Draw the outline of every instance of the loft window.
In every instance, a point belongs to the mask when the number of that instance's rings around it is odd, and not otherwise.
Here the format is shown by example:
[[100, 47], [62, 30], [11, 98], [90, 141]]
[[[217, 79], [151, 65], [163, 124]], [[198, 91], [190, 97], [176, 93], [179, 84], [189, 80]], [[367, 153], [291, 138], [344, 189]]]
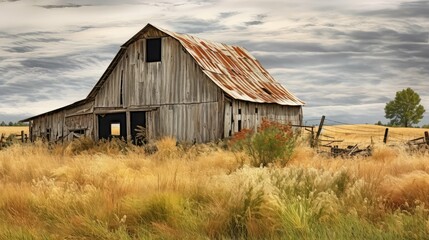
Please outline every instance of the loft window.
[[238, 114], [241, 114], [241, 109], [238, 109]]
[[255, 108], [255, 114], [258, 114], [258, 108]]
[[120, 123], [111, 123], [110, 128], [111, 132], [111, 136], [120, 136]]
[[157, 62], [161, 61], [161, 38], [156, 38], [154, 39], [147, 39], [146, 42], [146, 62]]

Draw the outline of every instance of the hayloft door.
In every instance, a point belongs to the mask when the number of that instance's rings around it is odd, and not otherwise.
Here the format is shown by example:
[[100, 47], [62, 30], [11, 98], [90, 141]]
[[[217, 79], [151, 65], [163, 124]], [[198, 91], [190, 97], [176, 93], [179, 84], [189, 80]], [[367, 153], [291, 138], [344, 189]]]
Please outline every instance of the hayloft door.
[[118, 138], [126, 140], [127, 139], [126, 126], [126, 114], [124, 113], [114, 113], [110, 114], [102, 114], [98, 115], [98, 133], [99, 139], [103, 139], [110, 140], [113, 138]]

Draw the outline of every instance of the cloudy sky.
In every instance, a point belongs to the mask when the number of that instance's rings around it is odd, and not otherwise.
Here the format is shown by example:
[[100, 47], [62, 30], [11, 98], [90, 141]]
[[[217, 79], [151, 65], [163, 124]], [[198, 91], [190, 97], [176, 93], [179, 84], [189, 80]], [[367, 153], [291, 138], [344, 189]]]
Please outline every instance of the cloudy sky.
[[195, 35], [202, 38], [242, 46], [249, 50], [275, 78], [307, 103], [303, 113], [308, 123], [324, 114], [331, 119], [351, 123], [374, 123], [378, 121], [387, 122], [384, 118], [384, 107], [386, 102], [394, 98], [395, 92], [410, 87], [420, 94], [423, 106], [428, 110], [422, 123], [429, 124], [429, 1], [377, 0], [332, 0], [328, 1], [312, 0], [152, 0], [0, 0], [0, 121], [15, 121], [63, 106], [86, 97], [113, 58], [120, 46], [148, 23], [173, 31]]

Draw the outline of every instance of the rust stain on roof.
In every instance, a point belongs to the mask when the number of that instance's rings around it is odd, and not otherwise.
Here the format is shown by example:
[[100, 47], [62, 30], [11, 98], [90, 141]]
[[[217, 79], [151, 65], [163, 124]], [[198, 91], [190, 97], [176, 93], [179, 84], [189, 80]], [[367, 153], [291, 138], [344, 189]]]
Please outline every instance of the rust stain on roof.
[[217, 43], [205, 40], [189, 35], [172, 32], [159, 28], [159, 30], [178, 40], [197, 62], [209, 78], [230, 96], [236, 99], [254, 102], [265, 103], [275, 103], [283, 105], [305, 105], [302, 101], [275, 80], [251, 54], [241, 47]]

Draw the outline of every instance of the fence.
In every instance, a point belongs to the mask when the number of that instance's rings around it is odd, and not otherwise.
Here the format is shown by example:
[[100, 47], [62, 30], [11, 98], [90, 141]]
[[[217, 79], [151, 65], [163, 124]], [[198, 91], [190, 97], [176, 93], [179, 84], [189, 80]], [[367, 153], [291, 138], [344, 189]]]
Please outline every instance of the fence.
[[27, 134], [24, 133], [24, 131], [19, 132], [21, 133], [13, 134], [8, 134], [10, 135], [6, 137], [6, 136], [3, 132], [0, 136], [0, 150], [5, 147], [9, 146], [11, 144], [15, 141], [19, 141], [23, 143], [29, 142], [28, 141], [29, 139]]
[[[384, 128], [376, 125], [365, 125], [363, 128], [362, 124], [353, 124], [326, 118], [324, 115], [321, 119], [309, 119], [304, 123], [314, 121], [314, 123], [318, 122], [318, 126], [314, 125], [311, 129], [311, 146], [317, 148], [321, 152], [327, 152], [334, 156], [345, 155], [353, 156], [354, 155], [370, 155], [371, 153], [373, 144], [378, 143], [382, 143], [390, 145], [406, 145], [414, 149], [429, 149], [429, 135], [427, 130], [423, 134], [423, 130], [408, 128], [406, 133], [400, 133], [397, 128], [388, 127]], [[425, 136], [415, 138], [420, 134]], [[301, 126], [307, 129], [310, 126]], [[322, 150], [324, 149], [329, 149], [329, 151]]]

